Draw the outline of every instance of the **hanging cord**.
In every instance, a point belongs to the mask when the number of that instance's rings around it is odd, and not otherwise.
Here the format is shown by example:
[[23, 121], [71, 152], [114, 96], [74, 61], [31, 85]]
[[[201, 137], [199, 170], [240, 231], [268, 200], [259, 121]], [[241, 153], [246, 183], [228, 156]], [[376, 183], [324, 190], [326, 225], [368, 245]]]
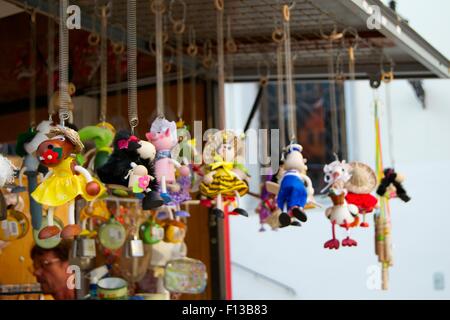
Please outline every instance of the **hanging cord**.
[[[338, 111], [339, 127], [340, 140], [338, 145], [340, 150], [342, 159], [347, 159], [348, 154], [347, 153], [347, 139], [346, 120], [345, 97], [345, 93], [344, 82], [346, 78], [344, 68], [344, 62], [342, 59], [338, 62], [340, 63], [339, 69], [340, 67], [340, 78], [337, 84], [339, 95]], [[341, 59], [343, 56], [341, 53], [340, 55]]]
[[36, 32], [36, 12], [37, 11], [33, 10], [30, 15], [30, 38], [31, 44], [30, 48], [31, 56], [31, 62], [30, 66], [31, 72], [30, 82], [31, 86], [30, 91], [30, 126], [34, 128], [36, 125], [36, 80], [37, 76], [36, 67], [37, 45]]
[[[183, 68], [183, 35], [185, 30], [186, 8], [186, 3], [182, 0], [171, 0], [169, 7], [169, 18], [172, 23], [173, 30], [176, 35], [176, 48], [177, 70], [177, 113], [178, 119], [182, 119], [184, 104], [184, 91]], [[173, 7], [178, 1], [182, 9], [182, 14], [180, 18], [174, 18], [173, 15], [174, 11]]]
[[61, 125], [64, 126], [66, 121], [71, 118], [71, 112], [69, 109], [69, 104], [70, 98], [68, 84], [69, 53], [69, 47], [68, 49], [69, 41], [69, 34], [68, 29], [66, 24], [67, 18], [67, 14], [68, 0], [60, 0], [60, 12], [59, 35], [59, 56], [60, 54], [59, 63], [59, 97], [60, 101], [59, 112], [59, 116]]
[[[192, 62], [191, 67], [190, 81], [191, 99], [191, 107], [192, 129], [194, 124], [197, 119], [196, 109], [197, 107], [197, 103], [196, 99], [197, 75], [196, 64]], [[190, 25], [189, 28], [189, 44], [187, 50], [188, 55], [192, 57], [196, 56], [198, 52], [198, 47], [196, 43], [195, 32], [194, 26]]]
[[[54, 81], [55, 59], [55, 24], [53, 19], [50, 16], [48, 19], [48, 33], [47, 44], [48, 48], [47, 69], [47, 99], [49, 120], [52, 120], [52, 116], [55, 111], [51, 102], [54, 92]], [[50, 10], [53, 14], [54, 9], [54, 5], [52, 1], [50, 4]]]
[[111, 13], [110, 8], [111, 2], [108, 3], [100, 8], [101, 24], [101, 41], [100, 54], [101, 58], [100, 73], [100, 89], [101, 93], [100, 102], [100, 123], [106, 122], [107, 108], [107, 89], [108, 79], [107, 75], [108, 71], [107, 69], [108, 65], [107, 44], [108, 44], [107, 33], [108, 15]]
[[[122, 89], [120, 85], [122, 78], [122, 64], [123, 54], [125, 50], [124, 42], [126, 42], [125, 35], [121, 42], [113, 43], [113, 51], [115, 55], [116, 60], [115, 61], [115, 74], [116, 78], [115, 80], [117, 85], [116, 98], [116, 108], [115, 115], [120, 118], [122, 115]], [[123, 29], [122, 25], [117, 25], [117, 27], [122, 29], [124, 36], [127, 31]]]
[[282, 9], [285, 41], [284, 39], [285, 54], [285, 58], [286, 86], [287, 95], [288, 113], [289, 113], [288, 120], [288, 126], [289, 138], [291, 142], [297, 141], [297, 116], [295, 102], [295, 94], [293, 80], [293, 67], [291, 47], [290, 22], [290, 11], [296, 3], [292, 3], [291, 6], [287, 5], [283, 5]]
[[[262, 95], [260, 115], [260, 121], [262, 129], [270, 129], [269, 117], [268, 98], [268, 85], [270, 74], [270, 67], [267, 61], [262, 62], [262, 64], [260, 60], [257, 67], [260, 80], [260, 84], [263, 90]], [[267, 135], [263, 133], [261, 141], [261, 150], [264, 150], [263, 156], [265, 157], [262, 159], [264, 166], [266, 163], [267, 157], [270, 151], [268, 148], [270, 148], [268, 141]], [[260, 66], [263, 65], [264, 69]]]
[[165, 10], [165, 5], [163, 0], [152, 0], [151, 3], [151, 9], [155, 17], [155, 29], [156, 61], [156, 77], [157, 81], [156, 85], [157, 89], [156, 91], [157, 99], [157, 110], [158, 116], [164, 116], [164, 94], [163, 71], [163, 14]]
[[276, 57], [277, 69], [277, 94], [278, 116], [278, 123], [280, 134], [280, 143], [282, 147], [286, 146], [286, 140], [285, 111], [285, 103], [283, 77], [284, 72], [283, 65], [284, 64], [283, 57], [283, 50], [285, 38], [284, 31], [282, 27], [275, 25], [275, 28], [272, 34], [272, 39], [277, 45], [277, 53]]
[[381, 66], [382, 78], [385, 84], [385, 97], [387, 113], [388, 136], [389, 142], [389, 149], [390, 163], [393, 169], [395, 166], [395, 160], [394, 147], [393, 124], [392, 108], [391, 101], [391, 83], [394, 77], [394, 64], [392, 60], [390, 62], [390, 70], [386, 73], [384, 69], [383, 62], [382, 60]]
[[349, 77], [351, 81], [355, 81], [356, 75], [356, 62], [355, 53], [358, 47], [359, 41], [360, 43], [360, 38], [357, 30], [353, 28], [349, 27], [350, 28], [347, 28], [343, 31], [342, 46], [345, 47], [345, 39], [347, 34], [349, 34], [353, 36], [353, 40], [349, 40], [348, 49], [347, 47], [348, 55], [348, 67]]
[[127, 70], [128, 76], [128, 118], [132, 135], [139, 122], [138, 119], [137, 90], [137, 28], [136, 5], [136, 0], [129, 0], [127, 3], [127, 34], [128, 32], [127, 43], [128, 47], [127, 50], [127, 54], [128, 66]]
[[217, 48], [218, 70], [218, 90], [219, 122], [219, 129], [221, 130], [225, 129], [225, 84], [224, 61], [224, 28], [223, 24], [224, 12], [224, 0], [214, 0], [217, 13]]
[[226, 77], [229, 82], [233, 82], [234, 80], [234, 57], [233, 55], [237, 53], [238, 49], [237, 45], [234, 38], [233, 39], [231, 27], [232, 27], [231, 19], [231, 15], [227, 15], [227, 33], [226, 40], [225, 45], [226, 43], [226, 49], [227, 53], [226, 58], [227, 63], [226, 64]]
[[336, 89], [336, 84], [334, 58], [334, 54], [333, 41], [335, 41], [343, 38], [343, 33], [338, 33], [336, 24], [331, 34], [327, 35], [323, 32], [322, 25], [321, 16], [320, 23], [320, 33], [323, 39], [328, 41], [328, 62], [329, 84], [330, 110], [332, 142], [332, 148], [334, 154], [339, 154], [340, 149], [339, 142], [338, 117], [337, 112]]

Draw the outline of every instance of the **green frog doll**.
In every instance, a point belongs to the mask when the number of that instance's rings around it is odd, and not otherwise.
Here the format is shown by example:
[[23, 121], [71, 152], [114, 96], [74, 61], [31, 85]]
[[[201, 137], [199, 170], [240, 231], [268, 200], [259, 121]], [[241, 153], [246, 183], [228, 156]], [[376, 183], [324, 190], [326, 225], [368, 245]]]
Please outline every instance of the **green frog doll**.
[[242, 215], [248, 217], [248, 213], [244, 209], [240, 208], [240, 197], [244, 196], [249, 191], [248, 182], [249, 176], [246, 168], [242, 164], [238, 162], [243, 144], [241, 138], [233, 131], [228, 130], [217, 132], [210, 140], [205, 148], [205, 156], [204, 156], [206, 171], [200, 186], [200, 192], [202, 196], [208, 200], [216, 200], [216, 205], [212, 212], [217, 216], [223, 218], [225, 209], [228, 209], [228, 205], [234, 204], [234, 209], [229, 213], [237, 215]]

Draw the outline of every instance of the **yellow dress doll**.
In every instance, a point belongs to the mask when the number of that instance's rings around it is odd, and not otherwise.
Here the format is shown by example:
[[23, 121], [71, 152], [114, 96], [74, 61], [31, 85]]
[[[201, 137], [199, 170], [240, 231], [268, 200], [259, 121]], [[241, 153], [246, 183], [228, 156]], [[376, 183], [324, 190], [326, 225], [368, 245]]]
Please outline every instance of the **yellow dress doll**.
[[[206, 199], [216, 200], [216, 208], [212, 210], [216, 216], [224, 217], [223, 204], [223, 200], [235, 202], [237, 205], [231, 213], [247, 216], [249, 215], [245, 210], [239, 207], [240, 197], [246, 195], [249, 189], [247, 181], [249, 177], [246, 168], [237, 161], [241, 148], [241, 143], [240, 138], [233, 132], [229, 130], [227, 131], [220, 131], [214, 135], [205, 148], [205, 161], [211, 162], [207, 166], [206, 172], [200, 185], [200, 192]], [[213, 156], [208, 159], [208, 154]]]
[[39, 239], [46, 239], [54, 236], [59, 233], [59, 228], [54, 225], [53, 220], [54, 211], [56, 207], [69, 203], [69, 209], [68, 216], [69, 223], [61, 232], [62, 238], [72, 238], [81, 232], [81, 227], [75, 223], [75, 200], [79, 195], [87, 201], [94, 200], [104, 193], [105, 188], [100, 181], [92, 177], [90, 173], [84, 168], [76, 163], [73, 153], [80, 153], [84, 147], [80, 140], [77, 132], [67, 127], [58, 126], [50, 131], [51, 132], [47, 135], [49, 139], [41, 143], [36, 152], [39, 160], [43, 165], [48, 166], [50, 170], [44, 180], [36, 189], [32, 195], [36, 202], [49, 207], [47, 216], [48, 222], [48, 226], [42, 229], [39, 234]]

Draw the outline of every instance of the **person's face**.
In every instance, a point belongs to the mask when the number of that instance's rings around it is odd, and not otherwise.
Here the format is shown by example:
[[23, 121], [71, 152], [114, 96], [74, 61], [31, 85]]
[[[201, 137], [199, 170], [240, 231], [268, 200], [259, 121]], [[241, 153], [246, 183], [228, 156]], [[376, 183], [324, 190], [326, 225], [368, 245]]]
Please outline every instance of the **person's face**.
[[67, 286], [67, 280], [70, 275], [66, 272], [68, 265], [68, 261], [64, 262], [59, 259], [55, 256], [53, 252], [47, 252], [40, 256], [37, 256], [33, 262], [33, 274], [41, 286], [42, 291], [46, 294], [53, 294], [61, 290]]

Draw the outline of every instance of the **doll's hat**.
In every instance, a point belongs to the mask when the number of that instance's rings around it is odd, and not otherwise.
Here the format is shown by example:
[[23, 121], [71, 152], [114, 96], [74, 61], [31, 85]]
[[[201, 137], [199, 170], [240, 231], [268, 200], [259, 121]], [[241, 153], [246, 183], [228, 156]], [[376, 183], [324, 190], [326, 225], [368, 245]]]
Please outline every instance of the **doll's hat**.
[[73, 152], [77, 154], [82, 152], [84, 148], [84, 146], [80, 139], [80, 137], [78, 133], [74, 130], [67, 127], [63, 127], [59, 125], [56, 127], [51, 129], [49, 133], [47, 135], [48, 138], [53, 138], [53, 137], [61, 135], [67, 138], [74, 146], [75, 148]]
[[377, 184], [377, 178], [375, 172], [367, 165], [363, 163], [359, 162], [351, 162], [349, 165], [351, 166], [352, 178], [345, 184], [345, 188], [350, 192], [358, 194], [367, 194], [372, 192], [376, 188]]

